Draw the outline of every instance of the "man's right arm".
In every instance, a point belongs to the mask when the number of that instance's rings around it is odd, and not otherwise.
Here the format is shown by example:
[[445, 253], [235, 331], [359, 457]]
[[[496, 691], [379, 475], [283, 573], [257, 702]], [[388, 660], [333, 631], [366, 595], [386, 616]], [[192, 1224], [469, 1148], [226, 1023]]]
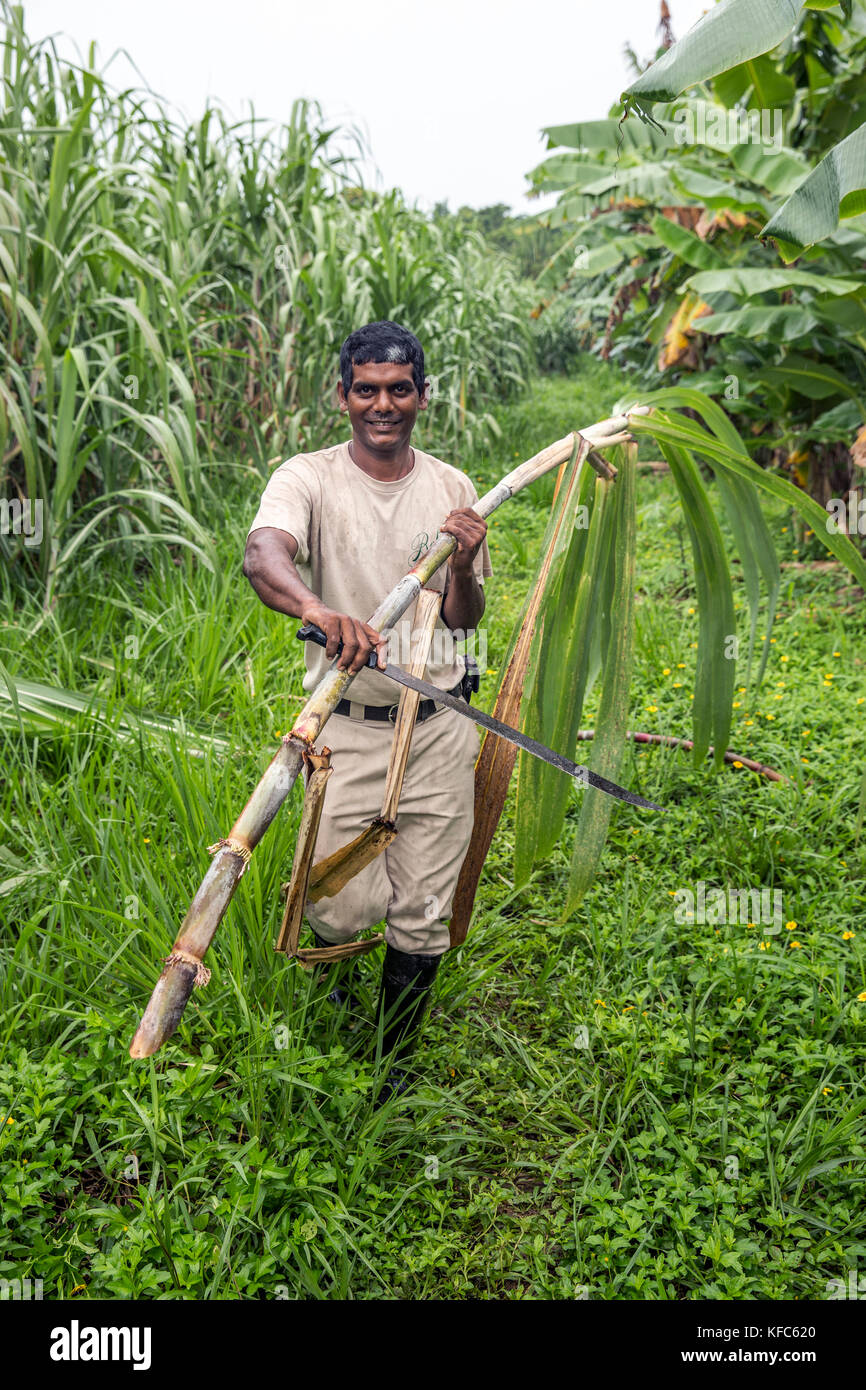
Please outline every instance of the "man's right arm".
[[261, 527], [250, 533], [247, 540], [242, 570], [262, 602], [273, 610], [315, 624], [325, 631], [327, 638], [326, 655], [333, 660], [340, 641], [344, 644], [337, 666], [355, 674], [365, 666], [372, 650], [378, 648], [380, 668], [385, 666], [387, 639], [366, 623], [330, 609], [303, 582], [294, 563], [299, 543], [290, 533], [273, 527]]

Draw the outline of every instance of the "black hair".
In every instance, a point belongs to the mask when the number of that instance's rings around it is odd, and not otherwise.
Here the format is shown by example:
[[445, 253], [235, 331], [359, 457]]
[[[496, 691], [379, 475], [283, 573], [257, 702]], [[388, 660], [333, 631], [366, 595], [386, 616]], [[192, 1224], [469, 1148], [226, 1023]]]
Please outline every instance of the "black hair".
[[341, 347], [340, 356], [340, 370], [344, 391], [347, 395], [353, 383], [353, 364], [362, 365], [370, 363], [391, 363], [411, 365], [413, 370], [413, 380], [419, 395], [423, 394], [425, 375], [424, 352], [418, 339], [404, 327], [392, 321], [378, 321], [363, 326], [349, 335]]

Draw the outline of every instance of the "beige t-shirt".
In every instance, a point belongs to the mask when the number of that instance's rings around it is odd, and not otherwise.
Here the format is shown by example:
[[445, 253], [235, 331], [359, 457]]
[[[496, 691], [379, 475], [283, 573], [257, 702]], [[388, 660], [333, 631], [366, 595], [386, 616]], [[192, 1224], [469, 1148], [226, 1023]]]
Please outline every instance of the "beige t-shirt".
[[[295, 562], [305, 583], [331, 608], [366, 622], [386, 595], [434, 542], [439, 525], [452, 509], [472, 507], [479, 498], [469, 478], [455, 468], [415, 447], [413, 469], [404, 477], [392, 483], [373, 479], [353, 462], [346, 442], [328, 449], [294, 456], [277, 467], [268, 481], [250, 531], [270, 526], [290, 533], [298, 543]], [[425, 678], [448, 691], [460, 680], [464, 669], [453, 636], [440, 618], [437, 624]], [[381, 674], [365, 669], [358, 674], [351, 687], [351, 700], [372, 705], [393, 705], [401, 688]], [[389, 639], [388, 660], [406, 668], [411, 662], [411, 631], [415, 607], [413, 602]], [[305, 689], [312, 692], [330, 665], [323, 648], [307, 641]], [[475, 576], [481, 584], [492, 572], [486, 539], [474, 562]], [[450, 567], [446, 563], [428, 582], [428, 587], [446, 593]]]

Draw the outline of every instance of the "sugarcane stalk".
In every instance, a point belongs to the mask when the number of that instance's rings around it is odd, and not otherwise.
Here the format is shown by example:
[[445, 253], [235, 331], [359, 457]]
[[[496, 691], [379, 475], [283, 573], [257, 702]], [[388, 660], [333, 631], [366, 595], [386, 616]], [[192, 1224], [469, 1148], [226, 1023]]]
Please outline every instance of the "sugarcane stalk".
[[[381, 819], [387, 823], [395, 822], [420, 700], [420, 693], [405, 687], [401, 693], [395, 725], [392, 753], [389, 763], [381, 813]], [[416, 607], [412, 663], [408, 667], [410, 674], [424, 678], [434, 631], [442, 603], [442, 595], [436, 590], [424, 590], [419, 597]]]
[[[626, 739], [637, 743], [682, 749], [684, 751], [693, 751], [694, 741], [674, 736], [640, 731], [626, 731]], [[772, 768], [731, 749], [727, 749], [723, 756], [725, 764], [740, 766], [760, 774], [770, 781], [781, 782], [788, 780], [784, 775]], [[578, 730], [576, 737], [578, 741], [588, 741], [595, 738], [595, 729]], [[707, 751], [708, 758], [714, 755], [714, 749], [711, 745]]]
[[[381, 811], [362, 833], [313, 866], [309, 878], [308, 897], [313, 902], [335, 895], [393, 842], [397, 835], [396, 818], [420, 696], [418, 692], [404, 686], [400, 697], [391, 748]], [[409, 673], [423, 679], [434, 630], [443, 598], [437, 590], [425, 589], [418, 597], [412, 641], [412, 660]]]
[[330, 764], [330, 750], [323, 749], [321, 754], [311, 754], [309, 760], [311, 768], [308, 776], [291, 877], [285, 888], [286, 897], [284, 915], [274, 948], [291, 956], [297, 955], [299, 936], [310, 873], [327, 785], [333, 770]]
[[334, 897], [365, 867], [382, 853], [393, 842], [397, 835], [396, 827], [377, 817], [356, 837], [313, 866], [308, 893], [308, 900], [316, 904], [322, 897]]
[[[321, 680], [252, 793], [228, 837], [209, 847], [214, 857], [184, 919], [129, 1049], [131, 1058], [152, 1056], [176, 1030], [194, 986], [206, 984], [209, 973], [202, 962], [254, 849], [270, 825], [301, 771], [304, 754], [309, 752], [333, 710], [351, 685], [354, 675], [333, 665]], [[385, 597], [368, 620], [371, 627], [383, 633], [394, 626], [432, 576], [457, 548], [456, 537], [441, 533], [428, 551]], [[484, 519], [514, 495], [571, 456], [578, 439], [574, 431], [515, 468], [477, 502], [474, 511]], [[600, 422], [579, 433], [597, 450], [628, 440], [629, 415], [649, 413], [649, 408], [636, 406], [624, 413]]]

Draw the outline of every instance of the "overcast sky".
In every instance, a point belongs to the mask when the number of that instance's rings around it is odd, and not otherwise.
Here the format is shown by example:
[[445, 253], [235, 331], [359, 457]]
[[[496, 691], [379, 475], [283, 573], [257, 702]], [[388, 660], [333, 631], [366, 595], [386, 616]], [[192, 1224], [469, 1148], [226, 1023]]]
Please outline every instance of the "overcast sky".
[[[632, 78], [622, 49], [628, 42], [644, 61], [656, 51], [660, 0], [352, 0], [111, 0], [25, 0], [26, 25], [31, 38], [65, 33], [83, 54], [94, 39], [103, 65], [118, 49], [126, 49], [148, 85], [192, 119], [199, 115], [207, 98], [218, 99], [234, 117], [248, 115], [251, 101], [258, 115], [285, 121], [294, 99], [303, 95], [320, 101], [330, 122], [357, 123], [363, 130], [373, 157], [365, 182], [398, 188], [428, 209], [437, 201], [478, 206], [502, 202], [521, 212], [540, 206], [524, 199], [524, 174], [545, 156], [541, 127], [602, 116]], [[713, 0], [668, 0], [676, 37], [681, 37]], [[127, 60], [115, 55], [107, 74], [117, 87], [139, 83]], [[60, 50], [74, 57], [74, 48], [64, 40]]]

